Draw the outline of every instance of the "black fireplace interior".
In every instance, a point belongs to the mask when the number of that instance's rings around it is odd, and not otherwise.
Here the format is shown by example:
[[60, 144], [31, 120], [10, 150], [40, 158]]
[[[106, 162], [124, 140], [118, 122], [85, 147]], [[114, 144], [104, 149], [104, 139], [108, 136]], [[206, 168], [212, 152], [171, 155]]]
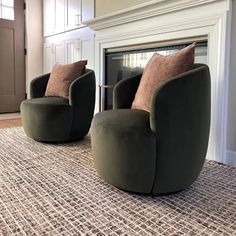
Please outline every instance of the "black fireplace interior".
[[[103, 92], [104, 96], [102, 108], [104, 110], [112, 109], [113, 87], [116, 83], [125, 78], [127, 78], [137, 74], [142, 73], [143, 69], [154, 52], [157, 52], [164, 55], [169, 55], [189, 45], [190, 44], [181, 44], [169, 46], [154, 47], [150, 48], [131, 50], [107, 50], [105, 53], [105, 76], [104, 83], [101, 87], [101, 93]], [[208, 64], [207, 57], [207, 40], [197, 42], [195, 53], [195, 62]]]

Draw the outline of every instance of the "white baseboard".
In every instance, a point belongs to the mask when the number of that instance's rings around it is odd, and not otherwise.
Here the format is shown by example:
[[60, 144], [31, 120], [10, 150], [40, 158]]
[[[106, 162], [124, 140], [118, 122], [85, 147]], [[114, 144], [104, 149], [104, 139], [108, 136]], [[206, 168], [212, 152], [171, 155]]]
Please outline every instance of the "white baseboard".
[[227, 164], [231, 166], [236, 167], [236, 152], [232, 151], [227, 151], [226, 153], [225, 164]]
[[0, 114], [0, 120], [4, 120], [11, 119], [20, 118], [21, 117], [19, 112], [17, 113], [6, 113]]

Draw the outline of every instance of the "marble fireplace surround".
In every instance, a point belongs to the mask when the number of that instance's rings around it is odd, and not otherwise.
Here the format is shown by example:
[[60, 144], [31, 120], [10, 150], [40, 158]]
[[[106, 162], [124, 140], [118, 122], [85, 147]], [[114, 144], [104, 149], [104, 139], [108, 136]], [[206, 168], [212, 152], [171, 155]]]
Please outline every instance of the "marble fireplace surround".
[[[207, 159], [218, 161], [225, 164], [226, 145], [227, 111], [229, 70], [230, 35], [232, 0], [153, 0], [127, 9], [93, 19], [84, 23], [95, 32], [95, 68], [97, 80], [97, 84], [104, 84], [104, 57], [106, 49], [117, 48], [126, 46], [143, 45], [150, 43], [161, 43], [171, 41], [181, 42], [192, 41], [196, 38], [208, 39], [208, 63], [211, 73], [211, 94], [212, 99], [211, 120], [211, 127]], [[97, 92], [96, 106], [98, 111], [99, 103], [99, 96]]]

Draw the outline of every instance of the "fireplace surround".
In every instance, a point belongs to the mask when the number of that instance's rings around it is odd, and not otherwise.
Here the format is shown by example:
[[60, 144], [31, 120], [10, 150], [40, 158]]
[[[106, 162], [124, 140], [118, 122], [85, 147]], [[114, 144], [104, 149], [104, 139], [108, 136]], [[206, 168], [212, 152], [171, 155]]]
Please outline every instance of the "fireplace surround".
[[[176, 52], [181, 49], [182, 49], [190, 44], [186, 42], [187, 43], [160, 46], [156, 45], [139, 45], [143, 47], [141, 48], [128, 47], [109, 49], [105, 51], [105, 73], [104, 84], [99, 85], [100, 89], [99, 99], [100, 101], [100, 111], [104, 110], [113, 109], [113, 88], [116, 83], [123, 79], [142, 73], [144, 68], [151, 57], [155, 52], [166, 56]], [[195, 63], [201, 63], [208, 64], [207, 57], [207, 40], [199, 41], [198, 42], [196, 38], [195, 59]]]
[[[195, 41], [196, 38], [202, 38], [208, 40], [208, 63], [211, 73], [211, 94], [212, 99], [211, 110], [211, 123], [210, 136], [207, 157], [209, 159], [225, 163], [226, 147], [227, 110], [229, 71], [230, 32], [231, 20], [231, 8], [232, 0], [153, 0], [136, 6], [110, 14], [99, 17], [84, 23], [92, 29], [95, 33], [95, 68], [98, 86], [105, 84], [105, 51], [112, 48], [127, 47], [132, 47], [138, 45], [153, 43], [167, 44], [170, 42], [181, 43], [187, 41]], [[97, 89], [97, 97], [96, 111], [99, 111], [99, 89]], [[104, 93], [103, 91], [100, 98], [104, 99]]]

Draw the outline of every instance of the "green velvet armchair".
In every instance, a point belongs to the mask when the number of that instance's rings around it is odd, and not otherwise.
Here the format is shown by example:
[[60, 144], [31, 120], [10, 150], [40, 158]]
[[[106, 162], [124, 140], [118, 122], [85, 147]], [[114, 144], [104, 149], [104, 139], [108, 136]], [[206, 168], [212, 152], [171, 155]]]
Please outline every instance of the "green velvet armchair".
[[23, 127], [27, 135], [37, 141], [50, 142], [61, 142], [78, 140], [84, 137], [89, 131], [94, 112], [95, 98], [95, 78], [94, 71], [87, 69], [84, 74], [72, 82], [69, 89], [69, 97], [68, 99], [61, 97], [44, 97], [46, 88], [50, 74], [46, 74], [31, 81], [30, 88], [31, 99], [23, 101], [21, 105], [21, 112]]
[[211, 98], [210, 77], [208, 66], [203, 64], [195, 64], [193, 69], [170, 80], [158, 89], [156, 91], [152, 100], [151, 111], [149, 112], [141, 110], [130, 109], [133, 100], [140, 81], [141, 75], [122, 80], [114, 87], [114, 110], [106, 111], [96, 114], [93, 120], [91, 131], [92, 150], [97, 171], [100, 176], [107, 182], [114, 186], [127, 191], [138, 193], [154, 195], [168, 194], [180, 191], [191, 185], [197, 178], [203, 166], [207, 151], [210, 123]]

